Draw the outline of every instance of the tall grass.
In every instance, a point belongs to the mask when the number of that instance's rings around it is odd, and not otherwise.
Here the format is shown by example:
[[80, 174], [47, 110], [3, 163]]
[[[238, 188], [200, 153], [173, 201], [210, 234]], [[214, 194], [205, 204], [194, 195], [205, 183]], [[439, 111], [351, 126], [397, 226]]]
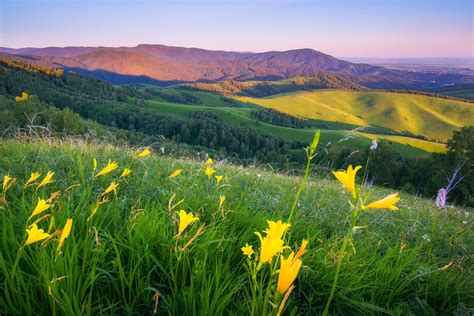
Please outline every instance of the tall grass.
[[[253, 232], [264, 230], [267, 220], [288, 219], [301, 179], [216, 163], [212, 167], [225, 178], [218, 184], [203, 173], [204, 161], [178, 160], [152, 156], [138, 160], [130, 149], [89, 144], [52, 141], [3, 141], [0, 145], [0, 176], [8, 174], [18, 181], [6, 193], [7, 204], [0, 207], [0, 315], [124, 314], [214, 315], [225, 314], [252, 314], [252, 288], [241, 247], [248, 241], [257, 252], [260, 244]], [[349, 259], [342, 262], [330, 314], [435, 314], [468, 313], [474, 302], [472, 211], [463, 209], [437, 210], [432, 202], [403, 194], [397, 212], [380, 211], [360, 215], [358, 224], [369, 228], [355, 231], [348, 247]], [[296, 248], [302, 239], [309, 239], [308, 251], [303, 256], [303, 267], [283, 313], [321, 314], [330, 293], [342, 239], [350, 224], [348, 195], [336, 182], [318, 178], [310, 169], [309, 183], [302, 188], [292, 219], [290, 247]], [[50, 232], [63, 228], [67, 218], [73, 218], [73, 228], [60, 253], [56, 251], [57, 241], [39, 242], [25, 247], [27, 220], [39, 197], [46, 199], [58, 189], [62, 192], [54, 206], [46, 212], [52, 216], [39, 222], [38, 226]], [[88, 221], [101, 193], [127, 166], [133, 172], [120, 183], [116, 194], [110, 195], [110, 201], [99, 206], [94, 216]], [[45, 174], [49, 170], [55, 171], [54, 182], [36, 191], [34, 186], [23, 189], [22, 185], [34, 170]], [[191, 224], [178, 239], [176, 210], [183, 209], [200, 217], [199, 221]], [[119, 163], [118, 170], [93, 179], [93, 158], [98, 160], [98, 170], [111, 160]], [[373, 189], [373, 198], [385, 196], [389, 191]], [[178, 167], [184, 172], [172, 180], [167, 178]], [[273, 289], [276, 285], [269, 277], [265, 285]], [[226, 197], [223, 207], [219, 208], [219, 195]]]

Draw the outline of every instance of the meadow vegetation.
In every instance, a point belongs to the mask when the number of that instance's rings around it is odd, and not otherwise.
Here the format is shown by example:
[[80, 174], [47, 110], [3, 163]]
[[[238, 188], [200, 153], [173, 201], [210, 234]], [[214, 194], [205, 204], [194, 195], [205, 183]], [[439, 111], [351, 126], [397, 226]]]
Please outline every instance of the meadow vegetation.
[[214, 159], [190, 160], [170, 159], [149, 148], [134, 149], [74, 140], [34, 139], [25, 140], [4, 140], [0, 145], [0, 174], [3, 180], [0, 213], [0, 312], [7, 315], [60, 314], [167, 314], [171, 315], [266, 314], [355, 314], [364, 315], [387, 314], [466, 314], [473, 307], [474, 281], [472, 272], [474, 244], [472, 211], [454, 207], [440, 209], [431, 201], [400, 193], [400, 201], [393, 191], [359, 185], [366, 177], [365, 168], [348, 168], [335, 172], [331, 179], [319, 177], [315, 143], [306, 149], [308, 163], [304, 178], [288, 176], [225, 164]]

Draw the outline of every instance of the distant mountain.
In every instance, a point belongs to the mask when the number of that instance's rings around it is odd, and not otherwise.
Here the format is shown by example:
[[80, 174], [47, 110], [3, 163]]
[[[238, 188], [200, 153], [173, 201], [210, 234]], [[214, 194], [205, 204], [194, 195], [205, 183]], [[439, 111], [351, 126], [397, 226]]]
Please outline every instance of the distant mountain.
[[135, 47], [70, 47], [24, 48], [18, 49], [0, 48], [2, 58], [20, 58], [24, 61], [69, 69], [95, 76], [112, 82], [125, 83], [147, 82], [151, 83], [182, 82], [214, 82], [224, 80], [246, 81], [253, 80], [279, 80], [300, 77], [317, 77], [324, 73], [344, 76], [342, 80], [372, 88], [409, 89], [424, 89], [452, 84], [474, 83], [474, 76], [455, 74], [424, 73], [391, 69], [367, 64], [353, 63], [339, 59], [312, 49], [301, 49], [285, 51], [273, 51], [261, 53], [216, 51], [194, 48], [175, 47], [162, 45], [147, 45], [143, 44]]

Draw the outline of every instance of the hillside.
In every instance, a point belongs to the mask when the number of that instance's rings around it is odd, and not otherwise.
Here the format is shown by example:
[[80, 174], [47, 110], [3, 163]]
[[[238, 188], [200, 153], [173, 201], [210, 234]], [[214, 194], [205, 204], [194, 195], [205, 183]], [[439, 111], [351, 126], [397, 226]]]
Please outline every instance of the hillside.
[[20, 49], [0, 48], [4, 58], [24, 58], [36, 63], [44, 63], [89, 74], [116, 83], [147, 83], [164, 84], [183, 82], [232, 80], [242, 81], [257, 80], [278, 80], [299, 77], [316, 77], [323, 73], [330, 73], [338, 76], [342, 76], [342, 80], [351, 81], [353, 85], [361, 85], [373, 88], [386, 88], [409, 89], [438, 87], [448, 84], [474, 83], [474, 76], [459, 74], [426, 73], [395, 70], [382, 67], [345, 61], [312, 49], [299, 49], [284, 51], [272, 51], [259, 53], [215, 51], [202, 49], [143, 44], [135, 47], [70, 47], [24, 48]]
[[467, 84], [461, 85], [463, 84], [459, 85], [452, 85], [444, 87], [441, 87], [429, 89], [425, 90], [428, 92], [446, 95], [449, 96], [467, 99], [472, 100], [474, 100], [474, 84]]
[[[261, 246], [254, 232], [264, 230], [268, 220], [289, 222], [291, 226], [285, 237], [285, 244], [297, 251], [303, 238], [309, 242], [301, 259], [304, 265], [294, 283], [296, 287], [285, 306], [286, 313], [316, 314], [321, 313], [331, 288], [340, 241], [350, 227], [348, 223], [350, 194], [332, 177], [328, 180], [311, 171], [311, 180], [303, 189], [292, 221], [288, 217], [301, 179], [254, 169], [241, 168], [215, 161], [208, 165], [224, 178], [219, 182], [203, 173], [206, 160], [176, 160], [153, 155], [139, 159], [136, 152], [126, 147], [100, 146], [83, 142], [31, 141], [9, 141], [0, 143], [0, 177], [7, 175], [17, 179], [8, 190], [3, 189], [0, 218], [2, 236], [0, 276], [3, 285], [0, 297], [0, 310], [6, 314], [119, 314], [140, 313], [211, 315], [231, 313], [248, 315], [252, 309], [259, 311], [279, 302], [274, 295], [278, 277], [270, 273], [271, 265], [264, 264], [258, 274], [258, 284], [269, 297], [270, 304], [263, 294], [255, 296], [252, 303], [252, 279], [247, 265], [255, 260]], [[467, 313], [472, 299], [472, 265], [473, 231], [472, 212], [460, 208], [437, 209], [433, 201], [402, 194], [397, 211], [377, 210], [364, 213], [348, 249], [350, 260], [344, 260], [335, 297], [331, 306], [331, 313], [362, 315], [383, 313], [414, 314], [436, 314]], [[54, 237], [25, 244], [28, 226], [32, 223]], [[178, 235], [178, 225], [184, 220], [176, 214], [181, 209], [199, 218]], [[47, 199], [54, 193], [42, 213], [30, 216], [39, 198]], [[110, 160], [118, 163], [118, 168], [99, 177], [94, 177]], [[370, 188], [370, 200], [381, 198], [394, 191]], [[35, 189], [48, 170], [54, 172], [51, 184]], [[22, 186], [35, 170], [42, 175], [32, 186]], [[248, 260], [241, 249], [248, 242], [255, 252]], [[100, 196], [112, 181], [118, 181], [115, 191]], [[178, 167], [183, 172], [174, 178], [168, 178]], [[125, 167], [132, 171], [128, 176], [119, 177]], [[71, 226], [68, 235], [61, 241], [68, 222]], [[287, 257], [290, 251], [285, 249], [283, 256]], [[273, 260], [280, 261], [278, 254]]]
[[395, 131], [415, 135], [424, 135], [428, 137], [446, 141], [454, 130], [462, 126], [474, 124], [474, 109], [473, 104], [459, 101], [442, 99], [428, 96], [382, 92], [363, 92], [341, 91], [331, 91], [295, 92], [262, 98], [244, 97], [235, 97], [240, 101], [248, 102], [271, 108], [293, 115], [305, 118], [320, 119], [337, 122], [347, 123], [362, 126], [370, 125], [386, 127]]

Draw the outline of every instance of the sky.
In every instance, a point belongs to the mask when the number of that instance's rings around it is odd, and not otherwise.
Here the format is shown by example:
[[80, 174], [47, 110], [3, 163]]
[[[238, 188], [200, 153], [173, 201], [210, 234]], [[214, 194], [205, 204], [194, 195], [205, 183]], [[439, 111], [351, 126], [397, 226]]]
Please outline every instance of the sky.
[[179, 0], [175, 1], [139, 0], [0, 0], [0, 46], [13, 48], [26, 47], [71, 46], [134, 46], [141, 43], [156, 44], [223, 50], [260, 52], [265, 51], [310, 48], [338, 57], [473, 57], [474, 37], [473, 25], [474, 13], [472, 0], [286, 0]]

